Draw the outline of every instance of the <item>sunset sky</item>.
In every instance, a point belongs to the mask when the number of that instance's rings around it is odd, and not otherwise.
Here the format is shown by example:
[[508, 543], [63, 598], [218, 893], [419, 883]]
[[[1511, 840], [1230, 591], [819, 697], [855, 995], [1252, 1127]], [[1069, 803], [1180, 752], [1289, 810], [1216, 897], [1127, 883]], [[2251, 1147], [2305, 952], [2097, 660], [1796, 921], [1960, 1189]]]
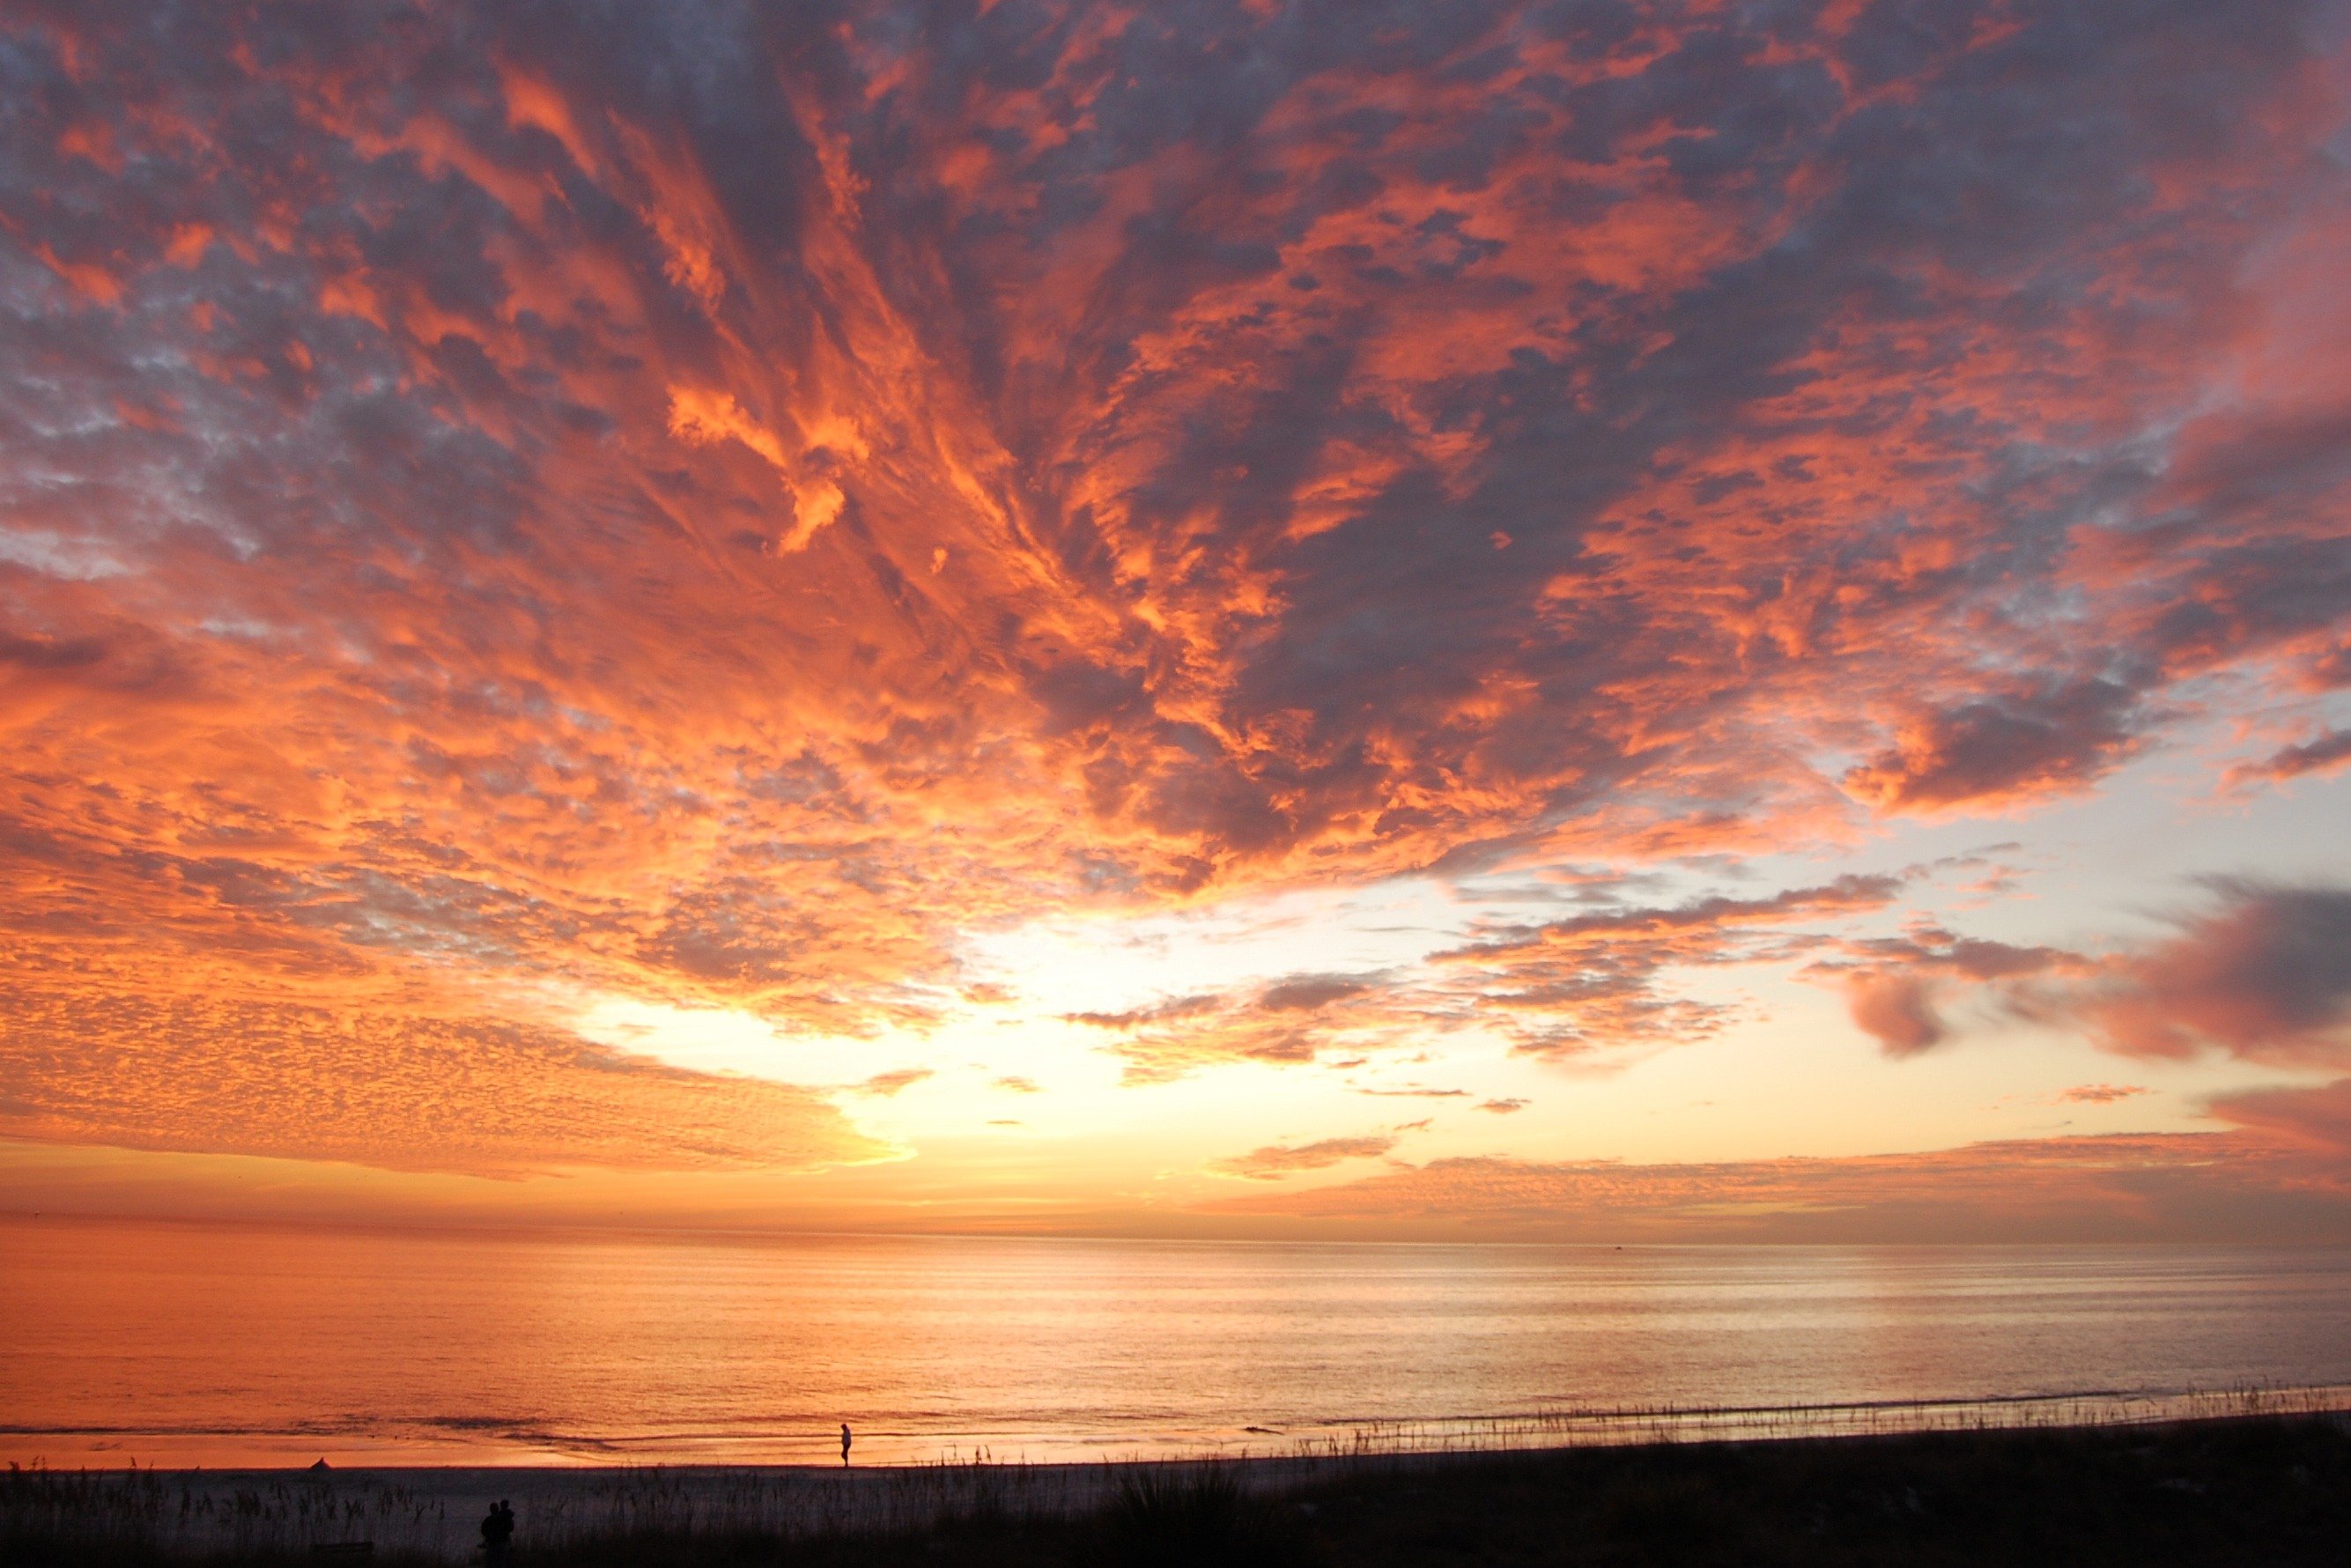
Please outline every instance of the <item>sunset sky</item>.
[[2351, 5], [2196, 0], [894, 3], [0, 4], [0, 1208], [427, 1221], [1555, 1239], [2351, 1236]]

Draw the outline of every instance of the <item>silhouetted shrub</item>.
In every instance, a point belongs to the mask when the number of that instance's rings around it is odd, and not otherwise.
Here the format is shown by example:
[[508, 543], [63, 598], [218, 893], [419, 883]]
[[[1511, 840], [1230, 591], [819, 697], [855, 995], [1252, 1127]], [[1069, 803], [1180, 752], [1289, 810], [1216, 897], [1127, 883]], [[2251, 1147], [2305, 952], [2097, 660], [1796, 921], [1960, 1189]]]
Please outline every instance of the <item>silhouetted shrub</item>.
[[1276, 1505], [1248, 1491], [1234, 1467], [1222, 1464], [1139, 1466], [1121, 1478], [1117, 1497], [1105, 1514], [1106, 1563], [1126, 1568], [1187, 1568], [1194, 1564], [1297, 1564], [1298, 1542]]

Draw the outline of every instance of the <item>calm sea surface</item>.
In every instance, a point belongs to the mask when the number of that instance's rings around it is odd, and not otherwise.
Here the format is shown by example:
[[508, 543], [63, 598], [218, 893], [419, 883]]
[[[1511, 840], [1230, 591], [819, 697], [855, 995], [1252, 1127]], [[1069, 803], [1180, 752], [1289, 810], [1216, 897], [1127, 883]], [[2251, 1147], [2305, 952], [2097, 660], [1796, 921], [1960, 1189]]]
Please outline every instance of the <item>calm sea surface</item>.
[[837, 1451], [837, 1423], [854, 1424], [860, 1459], [1111, 1457], [1220, 1447], [1266, 1452], [1382, 1430], [1534, 1441], [1569, 1413], [1675, 1406], [1790, 1406], [2351, 1383], [2351, 1250], [2249, 1249], [1531, 1248], [914, 1239], [552, 1239], [0, 1220], [0, 1458], [81, 1464], [493, 1463], [810, 1460]]

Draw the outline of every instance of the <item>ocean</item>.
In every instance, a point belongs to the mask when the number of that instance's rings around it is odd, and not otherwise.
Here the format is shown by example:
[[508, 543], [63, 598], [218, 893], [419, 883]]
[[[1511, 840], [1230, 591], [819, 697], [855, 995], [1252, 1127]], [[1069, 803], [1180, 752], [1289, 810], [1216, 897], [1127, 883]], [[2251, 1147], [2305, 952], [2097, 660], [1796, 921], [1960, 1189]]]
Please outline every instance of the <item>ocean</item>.
[[839, 1425], [852, 1425], [859, 1463], [986, 1458], [1006, 1461], [1431, 1447], [2086, 1418], [2217, 1407], [2351, 1384], [2351, 1249], [2245, 1247], [1583, 1247], [1249, 1243], [1046, 1239], [475, 1235], [20, 1218], [0, 1220], [0, 1458], [67, 1469], [83, 1466], [507, 1465], [838, 1462]]

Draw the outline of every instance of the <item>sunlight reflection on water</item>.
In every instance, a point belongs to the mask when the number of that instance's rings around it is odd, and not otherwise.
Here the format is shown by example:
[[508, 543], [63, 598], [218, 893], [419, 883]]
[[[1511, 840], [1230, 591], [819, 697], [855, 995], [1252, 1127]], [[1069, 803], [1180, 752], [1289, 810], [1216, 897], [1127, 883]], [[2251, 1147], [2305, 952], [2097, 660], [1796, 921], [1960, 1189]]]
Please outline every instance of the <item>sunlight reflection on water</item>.
[[2351, 1253], [2342, 1249], [2172, 1248], [1554, 1248], [801, 1237], [752, 1239], [511, 1238], [17, 1220], [0, 1222], [0, 1457], [70, 1464], [359, 1463], [772, 1462], [825, 1459], [851, 1420], [861, 1461], [926, 1459], [985, 1448], [998, 1458], [1072, 1458], [1238, 1447], [1271, 1453], [1386, 1429], [1399, 1440], [1562, 1440], [1594, 1411], [1798, 1406], [2351, 1383]]

